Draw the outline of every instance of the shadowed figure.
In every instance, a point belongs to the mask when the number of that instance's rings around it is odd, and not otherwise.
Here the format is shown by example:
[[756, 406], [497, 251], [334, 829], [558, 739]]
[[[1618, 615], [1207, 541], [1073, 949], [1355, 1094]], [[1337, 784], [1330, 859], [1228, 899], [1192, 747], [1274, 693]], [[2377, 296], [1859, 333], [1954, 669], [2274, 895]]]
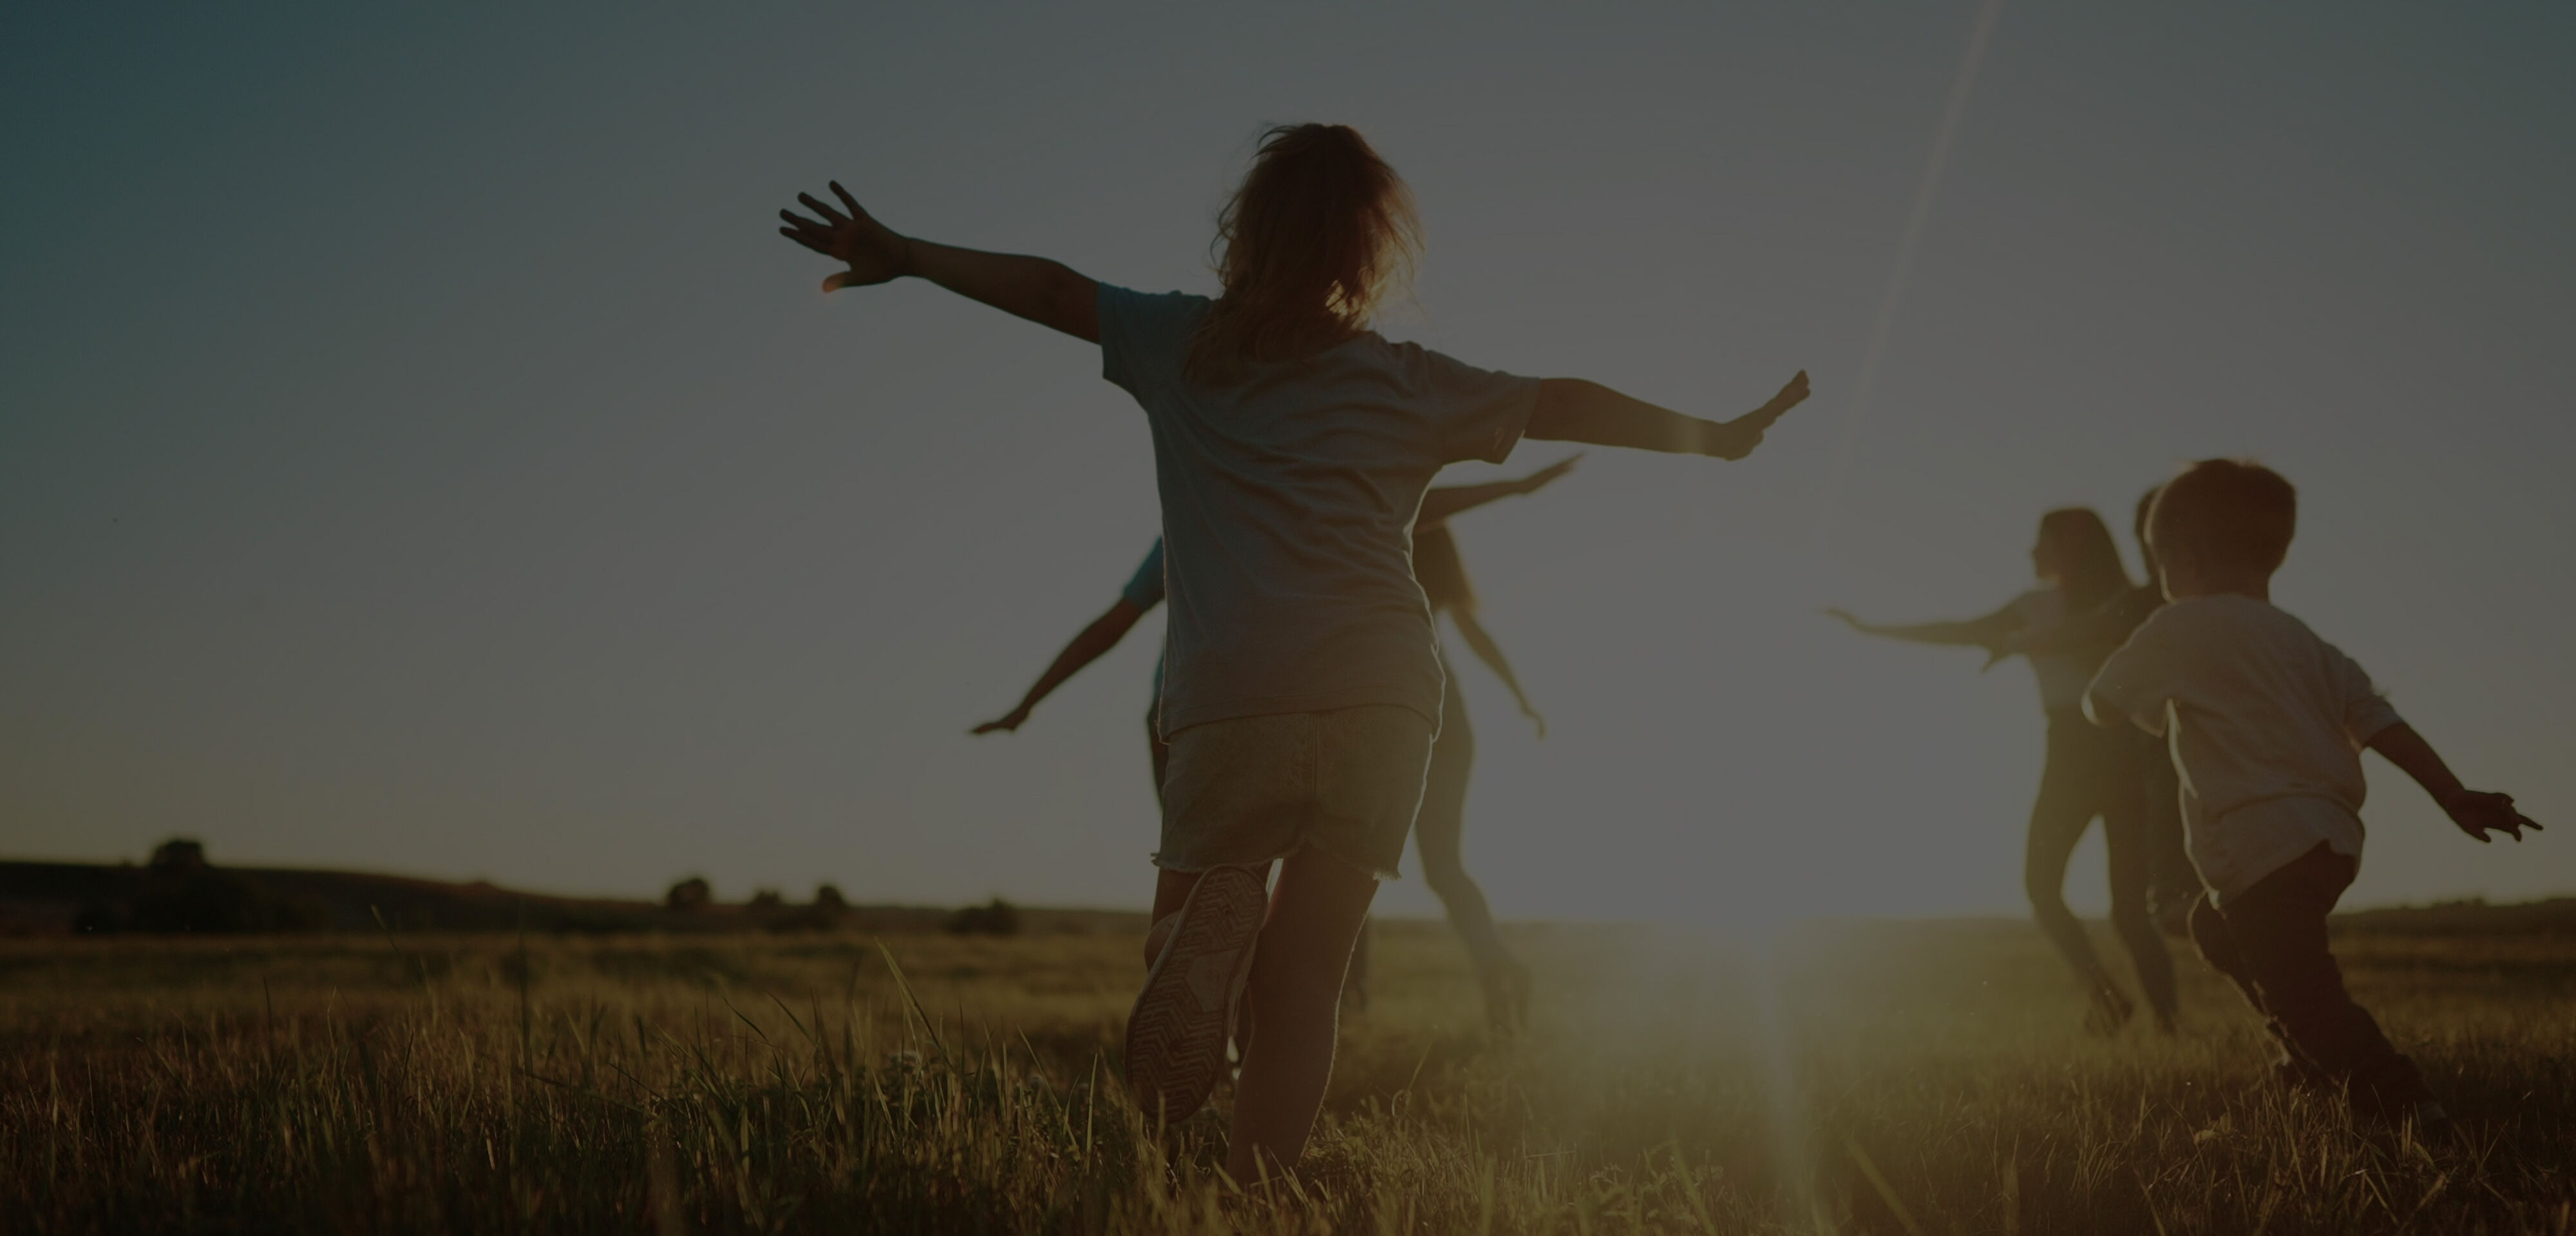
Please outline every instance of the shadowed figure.
[[[2023, 653], [2034, 668], [2047, 718], [2046, 760], [2026, 839], [2024, 884], [2036, 920], [2076, 972], [2091, 1001], [2086, 1024], [2099, 1032], [2115, 1032], [2134, 1015], [2134, 1007], [2102, 963], [2063, 895], [2064, 871], [2074, 848], [2096, 816], [2104, 821], [2113, 920], [2159, 1028], [2173, 1029], [2177, 1002], [2172, 963], [2147, 904], [2153, 864], [2144, 747], [2132, 736], [2092, 727], [2081, 712], [2084, 689], [2113, 645], [2096, 643]], [[2046, 513], [2030, 556], [2041, 586], [1983, 617], [1965, 621], [1899, 625], [1866, 623], [1841, 610], [1827, 611], [1864, 633], [1933, 644], [1981, 647], [1989, 651], [1988, 667], [2073, 617], [2091, 614], [2133, 590], [2116, 545], [2097, 513], [2071, 507]]]
[[[1434, 743], [1414, 833], [1426, 883], [1437, 893], [1475, 964], [1485, 996], [1489, 1021], [1499, 1029], [1514, 1029], [1526, 1019], [1528, 972], [1504, 949], [1482, 891], [1465, 870], [1462, 855], [1464, 801], [1473, 760], [1473, 735], [1456, 674], [1443, 653], [1442, 667], [1445, 679], [1441, 729]], [[1528, 701], [1500, 648], [1477, 621], [1475, 599], [1446, 522], [1452, 517], [1505, 497], [1533, 493], [1572, 470], [1579, 454], [1520, 479], [1427, 490], [1414, 529], [1414, 570], [1433, 615], [1448, 613], [1471, 650], [1502, 679], [1525, 715], [1544, 731], [1544, 722]], [[1113, 604], [1079, 633], [1056, 656], [1009, 714], [973, 727], [973, 734], [1016, 731], [1051, 692], [1118, 644], [1137, 621], [1165, 600], [1163, 543], [1158, 539]], [[1164, 665], [1158, 657], [1145, 725], [1154, 788], [1159, 805], [1170, 752], [1160, 724]], [[1365, 1008], [1369, 989], [1370, 931], [1364, 926], [1345, 978], [1344, 1000]]]
[[1369, 330], [1373, 307], [1419, 246], [1410, 193], [1389, 165], [1350, 127], [1308, 124], [1271, 129], [1218, 222], [1220, 295], [1148, 294], [1095, 281], [1055, 261], [936, 245], [886, 228], [835, 183], [838, 206], [800, 194], [807, 215], [782, 210], [782, 235], [847, 267], [824, 280], [827, 292], [915, 277], [1101, 347], [1102, 375], [1128, 392], [1144, 413], [1155, 455], [1169, 594], [1161, 725], [1171, 744], [1153, 912], [1162, 942], [1127, 1022], [1124, 1059], [1129, 1091], [1150, 1120], [1183, 1121], [1203, 1106], [1217, 1083], [1238, 998], [1258, 1028], [1236, 1085], [1226, 1170], [1247, 1186], [1296, 1169], [1330, 1080], [1343, 978], [1380, 877], [1393, 871], [1418, 809], [1444, 694], [1432, 617], [1410, 567], [1410, 531], [1436, 471], [1473, 458], [1500, 464], [1523, 437], [1742, 459], [1809, 390], [1803, 371], [1754, 411], [1724, 423], [1687, 416], [1579, 379], [1534, 379], [1479, 368]]
[[[2144, 825], [2150, 875], [2149, 904], [2156, 923], [2168, 936], [2188, 938], [2188, 913], [2204, 886], [2186, 851], [2180, 781], [2162, 743], [2142, 733], [2137, 736], [2141, 749]], [[2093, 652], [2105, 656], [2126, 642], [2138, 627], [2167, 603], [2147, 527], [2151, 507], [2162, 488], [2149, 488], [2134, 505], [2133, 532], [2145, 568], [2146, 582], [2119, 594], [2091, 612], [2050, 627], [2029, 627], [2007, 640], [2007, 650], [2030, 656]], [[1990, 664], [2009, 652], [1999, 652], [1989, 659]]]
[[[1482, 890], [1469, 875], [1463, 863], [1464, 810], [1474, 756], [1474, 738], [1455, 669], [1448, 664], [1444, 649], [1442, 662], [1446, 680], [1443, 727], [1434, 746], [1414, 832], [1426, 882], [1438, 896], [1478, 971], [1489, 1022], [1498, 1030], [1515, 1030], [1525, 1021], [1529, 991], [1528, 971], [1504, 948]], [[1533, 707], [1498, 645], [1477, 619], [1478, 604], [1451, 533], [1444, 522], [1417, 530], [1415, 572], [1435, 616], [1446, 612], [1467, 647], [1505, 684], [1523, 715], [1545, 736], [1545, 721]]]

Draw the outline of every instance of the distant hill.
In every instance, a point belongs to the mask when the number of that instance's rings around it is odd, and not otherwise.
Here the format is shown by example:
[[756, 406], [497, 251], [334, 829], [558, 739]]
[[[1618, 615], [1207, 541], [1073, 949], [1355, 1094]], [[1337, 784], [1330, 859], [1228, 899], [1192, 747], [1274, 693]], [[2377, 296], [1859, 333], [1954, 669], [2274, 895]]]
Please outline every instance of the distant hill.
[[[377, 931], [379, 921], [403, 931], [656, 932], [670, 933], [835, 930], [881, 933], [936, 932], [960, 925], [961, 912], [947, 908], [873, 905], [708, 903], [681, 910], [656, 901], [563, 897], [502, 888], [487, 882], [455, 883], [373, 873], [286, 868], [212, 867], [193, 846], [173, 862], [167, 846], [146, 865], [0, 861], [0, 934], [68, 934], [80, 931]], [[1013, 908], [1017, 931], [1034, 935], [1144, 930], [1144, 915], [1126, 912]], [[962, 921], [989, 930], [996, 920], [991, 907], [980, 907]]]
[[[826, 930], [887, 934], [936, 932], [968, 925], [991, 930], [994, 908], [712, 902], [683, 909], [648, 900], [566, 897], [508, 889], [483, 881], [454, 883], [375, 873], [289, 868], [235, 868], [210, 866], [189, 842], [175, 861], [166, 845], [152, 863], [88, 864], [0, 860], [0, 935], [68, 934], [84, 930], [379, 930], [378, 919], [401, 931], [526, 931], [545, 934], [642, 932], [701, 933]], [[2336, 930], [2386, 934], [2536, 934], [2576, 936], [2576, 898], [2498, 905], [2475, 901], [2343, 912], [2335, 916]], [[1142, 933], [1145, 915], [1122, 911], [1011, 907], [1017, 931], [1030, 934]]]
[[2494, 934], [2576, 935], [2576, 898], [2555, 898], [2533, 902], [2493, 905], [2480, 900], [2440, 903], [2427, 906], [2369, 909], [2338, 914], [2333, 921], [2337, 930], [2356, 930], [2376, 933], [2441, 935]]

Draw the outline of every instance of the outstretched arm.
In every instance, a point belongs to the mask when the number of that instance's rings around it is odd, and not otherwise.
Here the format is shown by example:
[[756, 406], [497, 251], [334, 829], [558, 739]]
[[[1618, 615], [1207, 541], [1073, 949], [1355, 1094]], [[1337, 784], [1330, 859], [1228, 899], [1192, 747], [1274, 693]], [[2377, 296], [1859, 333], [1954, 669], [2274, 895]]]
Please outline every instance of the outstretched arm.
[[1505, 497], [1533, 493], [1571, 470], [1583, 455], [1579, 453], [1523, 478], [1473, 485], [1433, 488], [1426, 492], [1417, 516], [1416, 527], [1426, 527], [1438, 524], [1451, 516]]
[[1499, 647], [1477, 621], [1471, 609], [1459, 607], [1449, 611], [1467, 645], [1499, 677], [1514, 696], [1522, 715], [1535, 723], [1539, 737], [1544, 738], [1546, 729], [1544, 718], [1531, 704]]
[[1809, 379], [1803, 369], [1766, 404], [1734, 420], [1714, 423], [1641, 401], [1595, 383], [1578, 379], [1541, 379], [1538, 401], [1523, 435], [1531, 439], [1573, 441], [1671, 453], [1695, 453], [1733, 460], [1745, 457], [1761, 442], [1765, 432], [1780, 416], [1809, 396]]
[[1116, 645], [1145, 612], [1122, 597], [1067, 644], [1009, 715], [977, 726], [970, 732], [978, 735], [996, 731], [1014, 731], [1025, 722], [1035, 705], [1065, 681]]
[[783, 209], [781, 234], [814, 251], [844, 262], [849, 268], [824, 280], [824, 291], [880, 284], [909, 275], [925, 278], [949, 290], [1089, 342], [1098, 342], [1096, 282], [1056, 262], [1036, 257], [990, 253], [907, 238], [878, 223], [835, 181], [829, 185], [846, 210], [846, 215], [809, 194], [799, 194], [798, 201], [819, 218], [809, 218]]
[[2381, 730], [2365, 744], [2397, 765], [2427, 791], [2462, 831], [2482, 843], [2489, 842], [2489, 832], [2501, 832], [2520, 840], [2523, 829], [2540, 831], [2540, 826], [2517, 812], [2509, 795], [2468, 790], [2424, 738], [2409, 725], [2400, 721]]
[[1866, 634], [1936, 645], [1984, 647], [1990, 651], [2006, 648], [2011, 637], [2026, 625], [2025, 618], [2012, 607], [2008, 607], [1974, 620], [1909, 624], [1884, 624], [1864, 622], [1843, 609], [1827, 609], [1825, 613]]

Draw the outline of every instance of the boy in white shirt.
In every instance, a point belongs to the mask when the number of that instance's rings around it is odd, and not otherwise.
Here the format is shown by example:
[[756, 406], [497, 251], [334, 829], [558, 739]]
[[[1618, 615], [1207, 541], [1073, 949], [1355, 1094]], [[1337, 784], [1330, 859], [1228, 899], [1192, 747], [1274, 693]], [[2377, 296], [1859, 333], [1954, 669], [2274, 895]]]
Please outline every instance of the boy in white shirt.
[[2249, 463], [2213, 459], [2190, 466], [2162, 489], [2147, 529], [2170, 599], [2103, 666], [2087, 692], [2086, 712], [2100, 725], [2129, 721], [2165, 739], [2182, 782], [2190, 854], [2210, 890], [2189, 915], [2190, 933], [2208, 963], [2235, 982], [2285, 1051], [2274, 1070], [2293, 1085], [2342, 1089], [2367, 1116], [2439, 1123], [2446, 1119], [2411, 1061], [2394, 1049], [2369, 1013], [2352, 1002], [2328, 946], [2327, 916], [2357, 871], [2363, 841], [2361, 748], [2375, 749], [2421, 784], [2459, 827], [2479, 842], [2540, 827], [2518, 813], [2508, 795], [2467, 790], [2423, 738], [2400, 718], [2357, 664], [2269, 601], [2269, 584], [2296, 530], [2296, 491], [2277, 473]]

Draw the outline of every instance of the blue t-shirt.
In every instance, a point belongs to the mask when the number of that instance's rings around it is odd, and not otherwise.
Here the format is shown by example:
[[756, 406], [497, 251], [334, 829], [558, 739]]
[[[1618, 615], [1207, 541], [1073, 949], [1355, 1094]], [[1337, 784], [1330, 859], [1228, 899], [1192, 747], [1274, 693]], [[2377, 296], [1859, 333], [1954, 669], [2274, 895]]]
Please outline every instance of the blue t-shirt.
[[1536, 403], [1538, 380], [1478, 369], [1426, 349], [1364, 333], [1301, 361], [1250, 364], [1240, 379], [1219, 385], [1185, 380], [1182, 367], [1208, 298], [1177, 293], [1150, 295], [1102, 284], [1097, 299], [1104, 376], [1132, 394], [1148, 415], [1162, 508], [1169, 611], [1161, 718], [1165, 733], [1226, 718], [1383, 704], [1407, 707], [1438, 723], [1444, 686], [1429, 610], [1411, 569], [1411, 530], [1425, 490], [1442, 465], [1472, 459], [1501, 463], [1516, 444]]

